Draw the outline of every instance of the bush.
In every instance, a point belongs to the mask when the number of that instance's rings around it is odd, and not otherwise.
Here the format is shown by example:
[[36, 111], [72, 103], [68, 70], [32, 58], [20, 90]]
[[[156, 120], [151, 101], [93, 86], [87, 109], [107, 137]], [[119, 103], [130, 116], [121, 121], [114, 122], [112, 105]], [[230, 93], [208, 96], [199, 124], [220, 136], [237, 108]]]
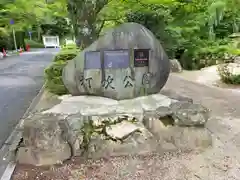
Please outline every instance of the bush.
[[80, 50], [74, 49], [64, 49], [58, 53], [55, 57], [54, 60], [55, 62], [60, 61], [66, 61], [71, 60], [76, 57], [79, 51]]
[[78, 48], [76, 44], [68, 44], [64, 45], [61, 47], [63, 51], [64, 50], [69, 50], [70, 49], [77, 50]]
[[45, 68], [45, 74], [46, 88], [52, 93], [59, 95], [68, 94], [68, 90], [66, 88], [63, 83], [62, 76], [63, 69], [67, 63], [67, 61], [71, 60], [76, 57], [79, 51], [79, 50], [75, 44], [75, 46], [71, 45], [71, 46], [68, 45], [63, 47], [59, 53], [55, 56], [54, 61], [46, 70]]
[[29, 45], [31, 49], [32, 48], [44, 48], [44, 47], [43, 43], [38, 42], [33, 40], [29, 40], [25, 39], [25, 43]]
[[[15, 34], [17, 48], [21, 48], [20, 47], [25, 50], [26, 50], [25, 38], [24, 40], [25, 36], [25, 32], [23, 31], [16, 31]], [[13, 35], [12, 38], [13, 40]]]
[[66, 88], [63, 83], [62, 77], [62, 73], [63, 69], [65, 66], [67, 62], [65, 61], [57, 61], [59, 62], [55, 62], [48, 67], [45, 71], [46, 88], [52, 93], [59, 95], [67, 94], [68, 92]]
[[208, 41], [204, 42], [200, 45], [197, 47], [192, 48], [185, 51], [182, 56], [180, 60], [181, 63], [184, 69], [192, 70], [193, 69], [200, 69], [205, 67], [214, 65], [220, 62], [221, 63], [228, 62], [232, 62], [235, 56], [240, 54], [240, 50], [232, 47], [228, 45], [229, 41], [227, 40], [220, 40], [222, 41], [212, 42]]
[[228, 64], [223, 64], [225, 65], [219, 65], [218, 68], [218, 72], [220, 76], [222, 82], [223, 82], [227, 84], [229, 84], [240, 85], [240, 74], [238, 74], [236, 75], [231, 73], [228, 68]]
[[9, 34], [4, 28], [0, 28], [0, 53], [4, 47], [5, 50], [13, 48], [11, 46], [11, 39]]

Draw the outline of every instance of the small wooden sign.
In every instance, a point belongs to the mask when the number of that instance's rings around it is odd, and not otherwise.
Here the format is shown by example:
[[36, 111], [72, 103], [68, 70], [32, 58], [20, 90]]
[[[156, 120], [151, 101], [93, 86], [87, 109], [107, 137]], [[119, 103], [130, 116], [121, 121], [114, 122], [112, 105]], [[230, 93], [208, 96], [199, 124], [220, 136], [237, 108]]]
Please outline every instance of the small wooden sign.
[[134, 66], [137, 67], [142, 67], [149, 66], [149, 49], [134, 49]]

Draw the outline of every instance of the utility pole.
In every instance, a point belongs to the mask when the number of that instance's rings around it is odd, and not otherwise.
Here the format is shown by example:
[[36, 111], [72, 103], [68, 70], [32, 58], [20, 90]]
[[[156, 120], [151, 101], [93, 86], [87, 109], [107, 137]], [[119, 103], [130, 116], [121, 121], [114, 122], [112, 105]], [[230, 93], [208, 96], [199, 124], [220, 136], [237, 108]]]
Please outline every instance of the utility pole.
[[14, 44], [16, 52], [18, 51], [16, 42], [15, 31], [13, 27], [13, 34]]
[[[14, 27], [12, 27], [13, 36], [14, 44], [16, 52], [18, 51], [17, 46], [16, 40]], [[14, 20], [12, 18], [10, 21], [11, 26], [12, 25], [14, 24]]]

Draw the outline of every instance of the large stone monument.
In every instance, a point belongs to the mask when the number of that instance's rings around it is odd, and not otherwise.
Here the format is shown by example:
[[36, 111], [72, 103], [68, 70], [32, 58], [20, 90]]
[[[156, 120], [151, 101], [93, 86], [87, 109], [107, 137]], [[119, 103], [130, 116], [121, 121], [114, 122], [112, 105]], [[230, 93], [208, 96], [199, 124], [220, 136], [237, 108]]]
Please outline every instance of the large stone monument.
[[[24, 120], [22, 140], [17, 151], [17, 159], [18, 163], [42, 166], [57, 164], [76, 156], [93, 159], [106, 158], [117, 156], [136, 155], [148, 155], [154, 153], [181, 151], [179, 152], [200, 151], [212, 145], [212, 137], [205, 125], [210, 116], [208, 109], [199, 104], [195, 104], [190, 98], [165, 89], [158, 93], [165, 84], [168, 78], [170, 69], [170, 63], [160, 44], [150, 31], [137, 23], [126, 23], [109, 31], [90, 46], [84, 50], [74, 59], [68, 63], [63, 72], [64, 83], [72, 95], [60, 96], [61, 102], [49, 109], [32, 114]], [[46, 104], [42, 98], [42, 103]], [[91, 94], [96, 96], [87, 96]]]
[[63, 71], [63, 82], [72, 95], [93, 95], [106, 97], [119, 100], [128, 99], [151, 94], [158, 93], [165, 84], [168, 78], [170, 70], [170, 64], [168, 58], [163, 49], [160, 43], [152, 33], [148, 29], [141, 25], [136, 23], [125, 23], [110, 30], [100, 37], [100, 38], [87, 48], [82, 51], [77, 57], [70, 61], [67, 64]]

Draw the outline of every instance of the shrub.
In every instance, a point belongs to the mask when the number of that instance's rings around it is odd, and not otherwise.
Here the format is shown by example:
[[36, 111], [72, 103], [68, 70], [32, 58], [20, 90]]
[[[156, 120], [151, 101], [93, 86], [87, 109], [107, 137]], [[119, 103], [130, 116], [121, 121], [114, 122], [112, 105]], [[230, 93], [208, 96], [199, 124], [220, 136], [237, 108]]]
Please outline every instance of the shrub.
[[33, 40], [29, 40], [25, 39], [25, 43], [29, 45], [31, 49], [32, 48], [44, 48], [44, 47], [43, 43], [38, 42]]
[[234, 56], [239, 55], [240, 55], [240, 50], [233, 47], [227, 44], [229, 42], [226, 40], [221, 40], [223, 41], [215, 42], [206, 42], [200, 45], [196, 48], [189, 49], [184, 52], [180, 60], [181, 63], [184, 69], [189, 69], [187, 70], [196, 69], [200, 69], [205, 67], [214, 65], [220, 62], [220, 63], [229, 62], [233, 62]]
[[63, 69], [67, 62], [65, 61], [58, 61], [53, 63], [46, 69], [45, 70], [45, 74], [46, 88], [52, 93], [59, 95], [67, 94], [68, 92], [66, 88], [63, 83], [62, 77], [62, 73]]
[[7, 49], [11, 49], [11, 41], [9, 33], [3, 28], [0, 28], [0, 50], [1, 52], [4, 47], [5, 51]]
[[240, 74], [233, 74], [229, 71], [228, 64], [223, 64], [225, 65], [219, 65], [218, 68], [218, 72], [220, 76], [222, 82], [227, 83], [225, 84], [229, 84], [240, 85]]
[[16, 44], [19, 49], [20, 47], [24, 49], [25, 51], [26, 49], [26, 45], [24, 37], [25, 39], [25, 32], [23, 31], [17, 31], [15, 32]]
[[71, 60], [76, 57], [79, 51], [78, 49], [64, 49], [58, 53], [55, 57], [54, 60], [55, 62], [60, 61], [66, 61]]
[[52, 93], [59, 95], [68, 94], [68, 92], [66, 88], [63, 83], [62, 76], [63, 69], [67, 63], [67, 61], [71, 60], [75, 57], [76, 57], [79, 51], [79, 50], [76, 45], [67, 45], [63, 47], [59, 53], [55, 56], [54, 61], [46, 70], [45, 68], [45, 74], [46, 88]]
[[60, 48], [62, 48], [62, 50], [67, 50], [71, 49], [75, 50], [78, 49], [76, 44], [68, 44], [64, 45]]

